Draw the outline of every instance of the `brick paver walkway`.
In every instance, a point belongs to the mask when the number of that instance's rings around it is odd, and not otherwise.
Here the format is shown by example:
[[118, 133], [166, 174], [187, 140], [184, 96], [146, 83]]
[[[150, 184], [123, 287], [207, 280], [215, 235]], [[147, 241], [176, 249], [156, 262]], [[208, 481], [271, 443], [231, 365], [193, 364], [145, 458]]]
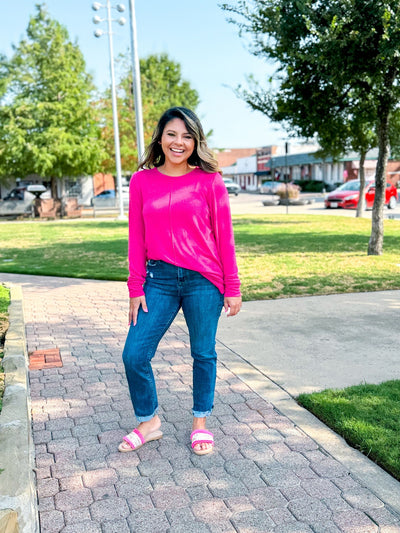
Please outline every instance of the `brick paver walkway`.
[[336, 461], [224, 366], [219, 362], [215, 409], [209, 425], [216, 437], [216, 449], [212, 455], [199, 457], [191, 452], [189, 442], [191, 422], [191, 360], [187, 335], [177, 324], [173, 325], [165, 337], [154, 360], [164, 437], [161, 441], [150, 443], [137, 452], [122, 454], [116, 450], [122, 436], [132, 429], [134, 422], [121, 356], [127, 328], [127, 294], [125, 283], [17, 276], [13, 280], [22, 283], [28, 350], [60, 348], [64, 367], [30, 371], [34, 439], [36, 447], [37, 480], [41, 527], [41, 533], [83, 533], [240, 532], [389, 533], [400, 532], [400, 520], [369, 490], [362, 486]]

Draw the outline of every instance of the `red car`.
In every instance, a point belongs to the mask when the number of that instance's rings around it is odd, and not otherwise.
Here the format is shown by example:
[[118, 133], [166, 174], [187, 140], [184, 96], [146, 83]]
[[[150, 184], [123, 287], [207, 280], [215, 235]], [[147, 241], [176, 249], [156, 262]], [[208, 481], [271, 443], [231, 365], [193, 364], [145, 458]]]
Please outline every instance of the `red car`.
[[[359, 190], [360, 184], [359, 180], [352, 180], [345, 183], [327, 195], [325, 199], [325, 208], [344, 208], [353, 209], [357, 208], [359, 197]], [[395, 209], [397, 202], [397, 191], [396, 187], [389, 183], [386, 183], [385, 200], [385, 204], [391, 209]], [[367, 209], [372, 208], [375, 196], [375, 180], [367, 180], [365, 188], [365, 204]]]

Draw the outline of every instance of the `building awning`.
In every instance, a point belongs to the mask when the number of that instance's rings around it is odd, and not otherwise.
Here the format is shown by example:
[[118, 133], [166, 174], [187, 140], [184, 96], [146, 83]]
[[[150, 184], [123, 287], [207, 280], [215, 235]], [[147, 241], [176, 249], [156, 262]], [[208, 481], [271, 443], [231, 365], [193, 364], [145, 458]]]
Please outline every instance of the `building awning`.
[[[322, 158], [314, 155], [316, 153], [310, 153], [290, 154], [274, 157], [271, 158], [270, 163], [271, 167], [300, 166], [311, 164], [318, 164], [353, 161], [359, 161], [361, 155], [355, 152], [352, 152], [336, 160], [331, 157]], [[374, 149], [369, 151], [366, 158], [368, 160], [376, 160], [378, 157], [378, 149]]]
[[271, 169], [270, 168], [266, 168], [268, 169], [265, 169], [261, 171], [257, 171], [256, 170], [255, 175], [259, 176], [268, 175], [271, 173]]

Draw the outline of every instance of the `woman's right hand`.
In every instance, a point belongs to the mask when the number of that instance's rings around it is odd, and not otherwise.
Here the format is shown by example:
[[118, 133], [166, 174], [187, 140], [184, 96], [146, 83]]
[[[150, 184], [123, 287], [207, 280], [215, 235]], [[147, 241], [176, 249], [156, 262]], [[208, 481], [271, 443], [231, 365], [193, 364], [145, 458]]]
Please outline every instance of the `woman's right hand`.
[[132, 322], [135, 327], [137, 323], [137, 317], [140, 306], [142, 306], [142, 308], [144, 312], [148, 312], [145, 295], [144, 297], [144, 296], [130, 298], [129, 313], [129, 326]]

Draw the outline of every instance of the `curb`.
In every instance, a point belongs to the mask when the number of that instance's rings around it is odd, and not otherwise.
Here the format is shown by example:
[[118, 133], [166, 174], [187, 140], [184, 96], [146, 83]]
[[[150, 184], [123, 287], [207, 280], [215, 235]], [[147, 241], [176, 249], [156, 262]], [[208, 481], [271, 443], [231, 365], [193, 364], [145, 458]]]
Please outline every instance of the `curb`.
[[[339, 462], [356, 478], [366, 487], [394, 511], [400, 514], [400, 483], [389, 474], [363, 454], [346, 443], [346, 441], [308, 411], [297, 403], [285, 390], [275, 383], [266, 375], [244, 358], [217, 339], [216, 345], [219, 361], [237, 376], [262, 398], [272, 404], [280, 413], [288, 418], [302, 431], [312, 439], [332, 457]], [[187, 326], [182, 315], [178, 314], [175, 323], [188, 334]]]
[[34, 471], [34, 446], [32, 437], [30, 401], [28, 374], [28, 359], [26, 346], [21, 287], [13, 284], [5, 284], [10, 290], [11, 302], [9, 308], [9, 328], [6, 334], [4, 350], [3, 366], [5, 373], [5, 388], [3, 402], [3, 407], [0, 417], [0, 529], [2, 525], [12, 528], [4, 530], [11, 533], [39, 533], [39, 523], [37, 507], [36, 482]]

